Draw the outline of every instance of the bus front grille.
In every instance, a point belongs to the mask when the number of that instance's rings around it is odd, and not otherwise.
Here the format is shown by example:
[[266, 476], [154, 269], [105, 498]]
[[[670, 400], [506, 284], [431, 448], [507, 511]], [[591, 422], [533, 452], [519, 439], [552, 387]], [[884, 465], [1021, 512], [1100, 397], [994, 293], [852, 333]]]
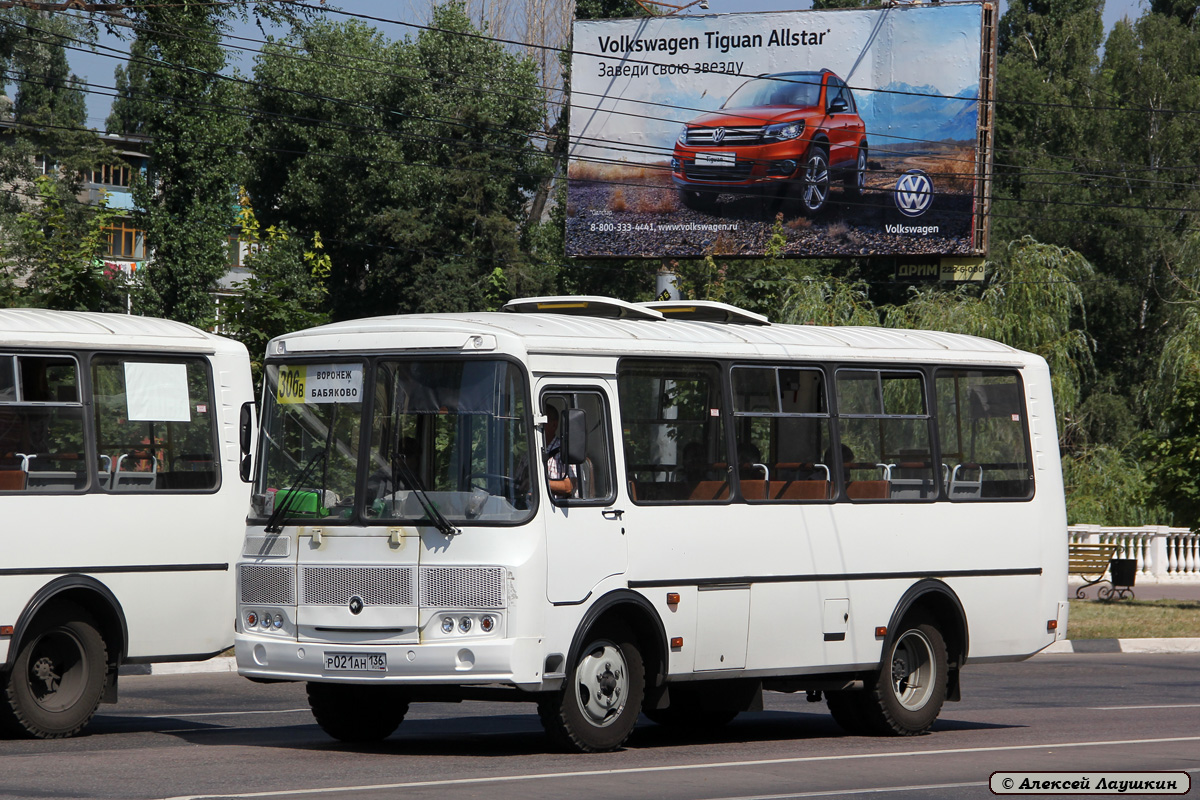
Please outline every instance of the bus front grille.
[[305, 567], [302, 572], [303, 590], [303, 602], [307, 605], [347, 605], [352, 597], [359, 596], [366, 605], [411, 606], [415, 604], [415, 569], [410, 567]]
[[295, 603], [295, 593], [294, 568], [282, 566], [243, 565], [240, 568], [240, 598], [242, 603], [253, 604], [288, 605]]
[[441, 609], [464, 608], [501, 608], [505, 606], [505, 570], [501, 567], [426, 567], [421, 570], [421, 606]]

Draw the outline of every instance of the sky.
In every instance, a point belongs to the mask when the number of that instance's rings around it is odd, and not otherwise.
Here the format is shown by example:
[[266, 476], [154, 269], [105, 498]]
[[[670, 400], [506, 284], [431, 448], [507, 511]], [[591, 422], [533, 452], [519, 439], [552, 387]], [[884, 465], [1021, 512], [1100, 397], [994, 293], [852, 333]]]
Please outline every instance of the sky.
[[[102, 35], [96, 52], [69, 51], [68, 56], [73, 72], [87, 81], [92, 90], [87, 97], [88, 116], [87, 126], [102, 130], [110, 108], [112, 88], [114, 67], [121, 63], [119, 56], [127, 53], [127, 43], [109, 35]], [[421, 3], [417, 0], [342, 0], [334, 4], [343, 11], [403, 22], [424, 23], [428, 17], [428, 3]], [[759, 10], [765, 11], [798, 10], [811, 8], [810, 0], [709, 0], [709, 10], [703, 11], [694, 5], [687, 13], [715, 14]], [[1147, 0], [1106, 0], [1103, 18], [1106, 32], [1121, 18], [1137, 19], [1145, 11]], [[255, 55], [251, 52], [232, 50], [226, 54], [244, 73], [249, 74]], [[416, 33], [412, 27], [371, 22], [390, 38], [396, 39]], [[231, 31], [233, 35], [258, 40], [263, 39], [263, 33], [251, 23], [239, 23]], [[257, 43], [233, 40], [232, 44], [249, 48], [258, 48]], [[677, 5], [687, 0], [669, 0]], [[1001, 11], [1006, 7], [1002, 0]]]

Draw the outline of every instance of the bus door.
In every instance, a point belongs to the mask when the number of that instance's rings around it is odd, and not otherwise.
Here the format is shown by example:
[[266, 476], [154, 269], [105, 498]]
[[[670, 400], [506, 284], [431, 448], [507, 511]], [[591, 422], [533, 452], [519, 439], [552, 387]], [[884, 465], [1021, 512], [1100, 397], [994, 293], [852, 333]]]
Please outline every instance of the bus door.
[[[547, 597], [550, 602], [578, 602], [587, 597], [597, 583], [607, 577], [624, 572], [627, 566], [627, 548], [620, 511], [614, 507], [616, 498], [609, 397], [604, 384], [572, 382], [569, 386], [551, 379], [540, 382], [539, 411], [547, 417], [540, 440], [541, 502], [548, 504], [545, 515], [547, 536]], [[586, 459], [580, 464], [568, 464], [561, 448], [564, 432], [558, 429], [558, 418], [567, 408], [582, 411], [586, 436]]]

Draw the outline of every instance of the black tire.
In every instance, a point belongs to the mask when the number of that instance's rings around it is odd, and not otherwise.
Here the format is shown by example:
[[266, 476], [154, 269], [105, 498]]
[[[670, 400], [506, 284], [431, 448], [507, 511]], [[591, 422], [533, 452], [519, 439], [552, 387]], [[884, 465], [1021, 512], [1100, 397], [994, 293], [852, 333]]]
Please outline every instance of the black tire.
[[865, 141], [857, 149], [857, 155], [855, 165], [845, 176], [844, 183], [846, 194], [852, 199], [859, 199], [864, 195], [867, 169], [868, 149]]
[[567, 752], [607, 752], [620, 748], [632, 732], [642, 706], [644, 694], [644, 665], [636, 639], [626, 625], [608, 624], [593, 629], [571, 668], [561, 690], [544, 696], [538, 703], [539, 716], [544, 728], [556, 747]]
[[408, 697], [401, 689], [391, 686], [308, 682], [307, 694], [310, 707], [319, 726], [331, 737], [348, 743], [365, 743], [382, 741], [395, 731], [406, 715], [409, 707]]
[[802, 179], [799, 186], [800, 204], [804, 214], [812, 216], [820, 212], [828, 202], [831, 181], [828, 152], [822, 145], [814, 144], [809, 148], [802, 171]]
[[705, 212], [714, 212], [717, 206], [717, 193], [713, 192], [699, 191], [684, 189], [680, 189], [679, 192], [680, 199], [684, 206], [693, 210]]
[[87, 725], [95, 714], [104, 692], [107, 667], [107, 648], [94, 620], [88, 613], [75, 606], [61, 606], [46, 611], [37, 617], [23, 638], [11, 672], [4, 677], [3, 701], [0, 705], [0, 720], [8, 731], [19, 736], [46, 739], [64, 738], [76, 735]]
[[[876, 679], [864, 692], [858, 693], [856, 710], [838, 712], [848, 717], [846, 726], [835, 714], [835, 720], [852, 732], [873, 733], [880, 735], [912, 736], [926, 733], [937, 717], [946, 699], [949, 669], [944, 640], [937, 628], [929, 621], [919, 618], [904, 622], [894, 639], [889, 644]], [[851, 718], [856, 712], [858, 720]]]

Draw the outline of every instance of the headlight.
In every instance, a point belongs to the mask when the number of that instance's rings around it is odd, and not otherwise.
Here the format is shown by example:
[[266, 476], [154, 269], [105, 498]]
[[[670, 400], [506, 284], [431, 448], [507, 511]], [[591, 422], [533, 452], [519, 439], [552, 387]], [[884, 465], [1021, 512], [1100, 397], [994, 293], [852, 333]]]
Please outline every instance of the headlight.
[[687, 139], [688, 129], [687, 125], [683, 125], [677, 137], [677, 141], [682, 144], [687, 144]]
[[470, 631], [472, 627], [472, 619], [469, 617], [462, 617], [459, 622], [459, 629], [462, 633], [466, 633]]
[[804, 127], [804, 121], [796, 121], [798, 122], [779, 123], [766, 126], [763, 130], [763, 136], [765, 139], [781, 141], [794, 139], [798, 137], [803, 133]]
[[455, 625], [455, 620], [451, 617], [444, 617], [441, 622], [441, 628], [444, 633], [448, 634], [453, 632]]

